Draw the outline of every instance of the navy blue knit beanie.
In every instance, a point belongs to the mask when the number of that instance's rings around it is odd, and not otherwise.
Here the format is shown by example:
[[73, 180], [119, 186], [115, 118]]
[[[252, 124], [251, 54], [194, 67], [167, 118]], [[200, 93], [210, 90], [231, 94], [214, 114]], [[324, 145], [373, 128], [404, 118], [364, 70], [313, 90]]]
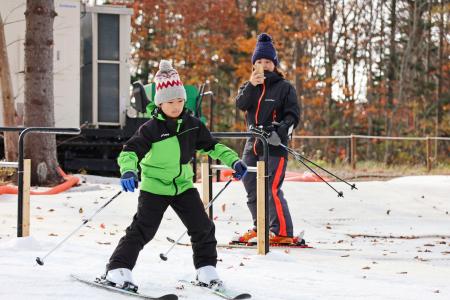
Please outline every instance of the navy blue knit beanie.
[[257, 41], [257, 43], [254, 52], [252, 56], [252, 64], [254, 64], [256, 60], [263, 58], [271, 60], [274, 64], [276, 67], [278, 64], [278, 59], [276, 51], [273, 44], [271, 36], [265, 33], [263, 33], [258, 36]]

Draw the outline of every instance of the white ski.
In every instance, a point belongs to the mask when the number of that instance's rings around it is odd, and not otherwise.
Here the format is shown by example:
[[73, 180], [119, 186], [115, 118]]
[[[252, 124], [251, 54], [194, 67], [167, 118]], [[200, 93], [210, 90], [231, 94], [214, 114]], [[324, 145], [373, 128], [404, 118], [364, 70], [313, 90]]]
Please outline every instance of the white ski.
[[74, 279], [80, 282], [87, 284], [91, 286], [100, 288], [105, 289], [110, 291], [127, 295], [143, 299], [156, 300], [178, 300], [178, 296], [174, 294], [166, 294], [159, 297], [150, 296], [148, 295], [135, 292], [126, 290], [108, 285], [102, 283], [100, 279], [98, 279], [98, 278], [94, 280], [88, 279], [83, 278], [77, 275], [71, 274], [70, 276]]
[[206, 287], [200, 285], [196, 283], [196, 281], [179, 280], [179, 282], [188, 285], [195, 287], [200, 288], [213, 294], [223, 298], [226, 299], [232, 300], [237, 299], [235, 300], [242, 299], [250, 299], [251, 295], [247, 293], [240, 293], [230, 290], [227, 289], [223, 291], [219, 291]]

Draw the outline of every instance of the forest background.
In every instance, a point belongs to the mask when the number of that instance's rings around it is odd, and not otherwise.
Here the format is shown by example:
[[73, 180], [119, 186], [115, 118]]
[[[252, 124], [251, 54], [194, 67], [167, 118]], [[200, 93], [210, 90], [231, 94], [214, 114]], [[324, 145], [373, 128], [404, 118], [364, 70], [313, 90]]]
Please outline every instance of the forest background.
[[[206, 82], [208, 89], [214, 92], [214, 131], [245, 131], [244, 115], [235, 106], [234, 98], [240, 85], [248, 79], [252, 69], [251, 56], [259, 33], [266, 32], [272, 36], [280, 59], [281, 69], [296, 88], [301, 112], [301, 121], [295, 132], [294, 136], [346, 136], [351, 134], [375, 136], [418, 137], [449, 137], [450, 133], [450, 3], [445, 0], [373, 0], [311, 0], [307, 1], [285, 0], [183, 0], [137, 0], [128, 4], [134, 11], [132, 22], [132, 39], [134, 70], [134, 80], [151, 81], [161, 58], [171, 59], [186, 84], [199, 85]], [[403, 164], [422, 166], [426, 160], [426, 141], [385, 140], [373, 139], [357, 139], [357, 163], [376, 162], [388, 167]], [[293, 145], [296, 149], [317, 160], [334, 164], [345, 163], [350, 159], [350, 139], [294, 139]], [[450, 140], [433, 140], [430, 152], [436, 166], [450, 166]], [[204, 99], [203, 112], [208, 118], [210, 114], [210, 101]]]

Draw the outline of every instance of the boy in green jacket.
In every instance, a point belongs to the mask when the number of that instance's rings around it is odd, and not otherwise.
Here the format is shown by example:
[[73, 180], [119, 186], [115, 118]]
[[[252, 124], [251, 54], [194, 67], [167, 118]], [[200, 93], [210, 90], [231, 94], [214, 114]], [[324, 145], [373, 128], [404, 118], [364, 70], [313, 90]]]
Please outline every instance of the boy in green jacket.
[[169, 61], [161, 60], [158, 71], [155, 77], [156, 91], [154, 102], [157, 106], [153, 118], [146, 122], [125, 145], [118, 158], [121, 175], [121, 184], [124, 192], [134, 192], [138, 183], [138, 162], [141, 167], [141, 188], [138, 200], [138, 210], [107, 264], [107, 271], [103, 278], [107, 283], [117, 287], [137, 291], [137, 287], [133, 281], [131, 271], [135, 265], [139, 253], [143, 248], [155, 235], [166, 209], [171, 206], [186, 227], [191, 238], [194, 265], [197, 271], [197, 279], [201, 285], [217, 289], [223, 288], [223, 284], [216, 271], [217, 255], [214, 223], [208, 218], [198, 192], [193, 183], [193, 170], [189, 163], [197, 150], [207, 154], [214, 159], [219, 159], [225, 164], [235, 170], [235, 177], [241, 179], [247, 172], [247, 166], [239, 158], [236, 152], [215, 140], [202, 122], [193, 116], [184, 108], [186, 93], [178, 74]]

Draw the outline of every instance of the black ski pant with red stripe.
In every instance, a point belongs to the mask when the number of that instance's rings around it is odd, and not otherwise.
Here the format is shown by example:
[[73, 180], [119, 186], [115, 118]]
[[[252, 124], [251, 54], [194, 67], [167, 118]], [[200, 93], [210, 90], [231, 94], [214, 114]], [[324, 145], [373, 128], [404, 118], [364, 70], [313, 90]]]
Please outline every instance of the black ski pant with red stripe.
[[121, 238], [106, 267], [107, 271], [119, 268], [126, 268], [132, 270], [136, 263], [139, 253], [148, 242], [152, 240], [158, 229], [166, 209], [171, 206], [188, 230], [188, 234], [191, 238], [194, 265], [196, 269], [209, 265], [216, 266], [217, 258], [215, 231], [214, 223], [210, 220], [205, 210], [197, 189], [193, 188], [175, 196], [170, 196], [158, 195], [143, 191], [141, 191], [138, 200], [138, 208], [131, 224], [126, 230], [126, 234]]
[[[292, 237], [293, 235], [293, 224], [287, 202], [281, 189], [285, 176], [287, 161], [287, 157], [271, 156], [269, 154], [268, 161], [269, 189], [269, 222], [270, 230], [277, 235]], [[257, 209], [256, 196], [256, 173], [249, 173], [242, 179], [247, 193], [247, 204], [251, 213], [254, 225], [256, 226]], [[253, 148], [253, 142], [247, 141], [244, 149], [243, 160], [248, 166], [256, 166], [256, 162], [259, 160], [264, 160], [262, 156], [255, 155]]]

